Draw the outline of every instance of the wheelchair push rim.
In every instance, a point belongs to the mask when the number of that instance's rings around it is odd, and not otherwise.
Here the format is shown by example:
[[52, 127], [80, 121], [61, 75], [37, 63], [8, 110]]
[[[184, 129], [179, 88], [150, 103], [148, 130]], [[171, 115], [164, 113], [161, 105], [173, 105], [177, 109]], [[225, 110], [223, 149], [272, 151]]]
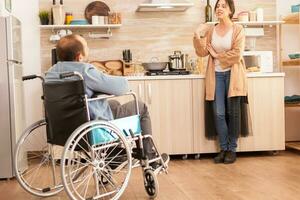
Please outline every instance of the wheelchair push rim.
[[[92, 121], [84, 124], [75, 130], [66, 142], [61, 162], [61, 171], [63, 184], [68, 195], [71, 199], [118, 199], [125, 190], [128, 184], [131, 172], [132, 165], [131, 152], [127, 141], [123, 134], [120, 130], [110, 123], [105, 121]], [[103, 140], [98, 143], [91, 143], [91, 134], [95, 133], [95, 130], [106, 130], [101, 133], [97, 132], [96, 134], [101, 134], [107, 138], [115, 138], [105, 141]], [[79, 167], [75, 169], [72, 167], [72, 163], [78, 163]]]
[[46, 129], [42, 129], [46, 127], [46, 120], [40, 120], [33, 124], [25, 130], [18, 141], [15, 151], [14, 162], [14, 166], [17, 180], [22, 187], [28, 192], [32, 194], [37, 196], [44, 197], [52, 196], [58, 193], [63, 190], [63, 187], [60, 176], [60, 169], [54, 157], [53, 152], [52, 145], [47, 143], [46, 133]]

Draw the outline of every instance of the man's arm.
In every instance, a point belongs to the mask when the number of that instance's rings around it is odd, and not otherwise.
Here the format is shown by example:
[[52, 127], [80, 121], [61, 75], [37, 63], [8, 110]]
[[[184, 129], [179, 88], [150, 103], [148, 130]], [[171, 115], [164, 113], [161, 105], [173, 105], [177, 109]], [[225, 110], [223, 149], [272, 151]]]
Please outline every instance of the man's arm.
[[99, 71], [98, 71], [95, 67], [91, 66], [86, 69], [85, 78], [84, 76], [85, 82], [87, 87], [96, 92], [107, 93], [105, 94], [118, 95], [116, 96], [122, 95], [128, 92], [129, 90], [128, 81], [124, 77], [112, 76], [103, 73]]

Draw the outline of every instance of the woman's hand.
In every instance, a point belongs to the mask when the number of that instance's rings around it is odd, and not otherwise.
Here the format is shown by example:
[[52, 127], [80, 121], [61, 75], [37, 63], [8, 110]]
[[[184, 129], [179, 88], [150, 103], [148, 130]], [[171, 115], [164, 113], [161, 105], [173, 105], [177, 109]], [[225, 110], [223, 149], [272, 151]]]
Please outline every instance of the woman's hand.
[[210, 27], [206, 24], [200, 24], [200, 25], [196, 30], [194, 34], [194, 37], [198, 39], [200, 39], [200, 37], [205, 35], [209, 28]]
[[207, 47], [207, 49], [213, 58], [218, 58], [218, 54], [217, 53], [211, 45], [212, 44], [208, 44]]

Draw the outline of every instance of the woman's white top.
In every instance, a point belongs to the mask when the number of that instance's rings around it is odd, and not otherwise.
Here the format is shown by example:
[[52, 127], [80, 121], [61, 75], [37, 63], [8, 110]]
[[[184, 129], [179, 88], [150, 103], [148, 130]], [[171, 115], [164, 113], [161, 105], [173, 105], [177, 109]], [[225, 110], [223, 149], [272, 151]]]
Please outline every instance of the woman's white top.
[[[224, 36], [219, 36], [216, 31], [216, 28], [214, 28], [212, 38], [212, 43], [211, 41], [212, 46], [217, 53], [219, 53], [230, 50], [232, 47], [232, 40], [233, 28], [232, 28], [228, 31], [227, 32]], [[214, 61], [215, 67], [215, 71], [218, 72], [223, 72], [228, 71], [231, 69], [229, 68], [224, 70], [220, 65], [220, 64], [219, 60], [215, 58]]]

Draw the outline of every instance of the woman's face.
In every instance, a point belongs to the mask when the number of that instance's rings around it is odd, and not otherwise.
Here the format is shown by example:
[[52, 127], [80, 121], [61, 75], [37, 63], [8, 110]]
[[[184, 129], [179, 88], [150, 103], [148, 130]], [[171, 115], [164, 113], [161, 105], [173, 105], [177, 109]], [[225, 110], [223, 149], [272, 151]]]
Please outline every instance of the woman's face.
[[222, 19], [229, 18], [229, 16], [231, 13], [230, 9], [228, 5], [225, 0], [219, 0], [219, 2], [217, 4], [215, 12], [216, 16], [218, 19]]

